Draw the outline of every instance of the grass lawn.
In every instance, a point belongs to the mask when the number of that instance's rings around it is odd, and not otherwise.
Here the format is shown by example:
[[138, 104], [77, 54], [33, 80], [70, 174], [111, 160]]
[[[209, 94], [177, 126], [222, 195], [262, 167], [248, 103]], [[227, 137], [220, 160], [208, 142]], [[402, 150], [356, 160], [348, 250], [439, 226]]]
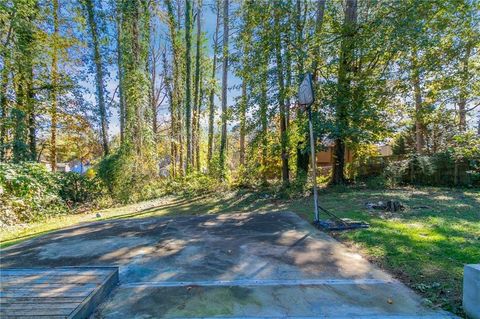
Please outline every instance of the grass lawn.
[[[322, 190], [319, 198], [321, 205], [337, 213], [341, 217], [364, 220], [372, 224], [370, 229], [336, 233], [332, 234], [338, 239], [351, 246], [355, 247], [374, 263], [387, 270], [428, 299], [431, 304], [462, 315], [461, 305], [463, 264], [480, 263], [480, 190], [431, 188], [384, 190], [355, 189]], [[85, 222], [117, 218], [139, 218], [151, 216], [166, 216], [181, 215], [288, 210], [296, 212], [308, 220], [312, 220], [312, 206], [310, 198], [287, 200], [276, 199], [266, 192], [257, 192], [237, 191], [191, 198], [168, 197], [132, 205], [104, 210], [98, 212], [56, 217], [49, 220], [22, 228], [0, 231], [1, 246], [5, 247], [43, 234], [57, 229]], [[377, 211], [368, 211], [364, 204], [368, 201], [388, 200], [389, 199], [399, 200], [406, 206], [405, 210], [397, 214], [389, 214]]]

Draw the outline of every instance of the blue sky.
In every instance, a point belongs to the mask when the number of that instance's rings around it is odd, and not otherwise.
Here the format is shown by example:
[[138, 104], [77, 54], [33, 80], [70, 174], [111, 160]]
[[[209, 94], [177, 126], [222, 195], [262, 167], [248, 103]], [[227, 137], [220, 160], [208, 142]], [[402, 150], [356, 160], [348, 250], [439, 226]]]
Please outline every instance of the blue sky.
[[[213, 39], [216, 23], [216, 16], [211, 7], [211, 0], [204, 3], [202, 15], [202, 27], [207, 39], [206, 47], [208, 54], [212, 59], [213, 56]], [[229, 106], [233, 105], [235, 99], [239, 94], [239, 90], [231, 87], [240, 85], [240, 79], [235, 76], [230, 69], [229, 73], [228, 82], [229, 89], [227, 101]], [[107, 93], [110, 99], [118, 84], [116, 64], [108, 68], [110, 76], [107, 81], [106, 85]], [[119, 133], [119, 122], [118, 109], [112, 109], [111, 112], [109, 131], [110, 137]], [[84, 85], [89, 91], [85, 97], [90, 102], [95, 103], [95, 92], [94, 77], [92, 74]], [[165, 26], [159, 26], [156, 36], [153, 41], [166, 41], [165, 38], [167, 36]], [[168, 108], [162, 108], [159, 118], [161, 121], [168, 118]], [[221, 77], [222, 65], [220, 62], [217, 66], [217, 80], [219, 85], [221, 85]], [[220, 103], [218, 96], [215, 99], [218, 114]], [[230, 37], [230, 50], [232, 47], [233, 38]], [[206, 70], [206, 76], [210, 76], [210, 70]], [[222, 35], [222, 25], [220, 28], [220, 35]], [[168, 101], [163, 102], [168, 104]]]

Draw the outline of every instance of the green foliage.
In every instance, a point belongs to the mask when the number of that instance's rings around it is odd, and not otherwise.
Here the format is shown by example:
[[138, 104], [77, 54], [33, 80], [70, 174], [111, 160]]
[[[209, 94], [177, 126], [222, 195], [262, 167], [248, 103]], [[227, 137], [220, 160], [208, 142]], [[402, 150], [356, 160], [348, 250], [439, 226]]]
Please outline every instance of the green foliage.
[[64, 201], [70, 205], [75, 204], [73, 205], [91, 202], [97, 198], [102, 195], [102, 186], [99, 180], [94, 176], [87, 175], [82, 175], [78, 173], [72, 172], [63, 173], [58, 176], [60, 184], [60, 188], [59, 193], [61, 197]]
[[128, 199], [128, 193], [127, 189], [132, 186], [131, 181], [132, 177], [123, 169], [126, 164], [125, 156], [120, 153], [121, 152], [117, 152], [105, 157], [99, 162], [98, 167], [98, 176], [103, 182], [107, 187], [112, 197], [122, 202], [130, 202]]
[[376, 190], [381, 189], [385, 189], [388, 185], [389, 187], [388, 181], [382, 176], [375, 176], [368, 178], [365, 180], [365, 184], [368, 189]]
[[163, 184], [163, 193], [168, 194], [186, 196], [194, 196], [201, 195], [214, 192], [220, 190], [226, 186], [218, 179], [214, 178], [208, 175], [200, 173], [193, 173], [185, 177], [167, 181]]
[[395, 187], [401, 185], [419, 185], [442, 186], [478, 186], [480, 181], [479, 158], [472, 159], [458, 158], [454, 152], [450, 151], [445, 151], [429, 156], [425, 155], [421, 156], [414, 154], [403, 160], [397, 160], [386, 163], [381, 176], [385, 179], [385, 186]]
[[454, 154], [457, 159], [476, 160], [480, 160], [480, 137], [473, 132], [468, 132], [462, 134], [456, 135], [453, 140], [454, 143], [451, 150]]
[[408, 168], [408, 161], [403, 160], [401, 161], [393, 161], [388, 163], [384, 169], [382, 178], [383, 176], [386, 186], [392, 187], [396, 187], [404, 183], [404, 177]]
[[0, 163], [0, 225], [10, 225], [29, 222], [53, 215], [61, 214], [67, 212], [67, 208], [59, 193], [59, 185], [58, 180], [55, 175], [47, 171], [43, 165], [34, 163], [11, 164]]
[[125, 148], [121, 148], [117, 152], [103, 158], [98, 165], [98, 176], [108, 188], [110, 194], [114, 200], [123, 203], [131, 203], [147, 198], [143, 194], [145, 188], [154, 183], [158, 178], [156, 171], [152, 168], [153, 164], [151, 161], [146, 162], [145, 159], [133, 153]]

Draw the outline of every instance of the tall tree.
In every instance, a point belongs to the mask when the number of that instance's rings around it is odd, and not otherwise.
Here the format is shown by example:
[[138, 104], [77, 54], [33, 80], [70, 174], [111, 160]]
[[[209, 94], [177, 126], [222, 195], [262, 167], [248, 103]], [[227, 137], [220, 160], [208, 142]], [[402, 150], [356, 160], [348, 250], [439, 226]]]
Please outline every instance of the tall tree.
[[463, 84], [460, 88], [460, 92], [458, 100], [459, 126], [459, 131], [464, 132], [467, 127], [466, 111], [467, 99], [467, 87], [469, 71], [469, 63], [471, 51], [471, 47], [467, 44], [464, 55], [461, 62], [462, 66], [462, 80]]
[[196, 170], [199, 171], [200, 169], [200, 156], [199, 149], [200, 141], [199, 123], [200, 119], [201, 99], [200, 95], [201, 85], [201, 69], [201, 45], [202, 31], [201, 26], [202, 0], [198, 0], [197, 5], [197, 10], [196, 19], [197, 23], [196, 44], [195, 69], [194, 101], [193, 121], [193, 131], [192, 135], [193, 143], [194, 159]]
[[351, 87], [351, 82], [353, 74], [353, 69], [355, 42], [355, 35], [357, 31], [357, 0], [347, 0], [346, 4], [344, 20], [341, 33], [342, 37], [341, 44], [340, 59], [338, 69], [338, 74], [337, 93], [335, 111], [335, 122], [338, 132], [335, 137], [334, 158], [331, 183], [336, 184], [341, 184], [345, 183], [345, 137], [344, 132], [348, 129], [347, 113], [347, 109], [352, 100]]
[[222, 107], [221, 128], [220, 154], [219, 156], [220, 172], [223, 178], [225, 175], [226, 146], [227, 142], [227, 100], [228, 78], [228, 65], [229, 47], [228, 43], [229, 37], [229, 0], [224, 0], [223, 7], [223, 53], [222, 57], [223, 61], [222, 66], [222, 88], [221, 103]]
[[418, 53], [415, 48], [412, 53], [411, 62], [411, 78], [413, 89], [414, 95], [415, 111], [414, 115], [415, 125], [415, 146], [417, 154], [421, 154], [424, 152], [425, 142], [425, 127], [423, 121], [424, 112], [421, 85], [420, 81], [421, 77], [420, 68], [418, 64]]
[[[174, 7], [171, 0], [165, 0], [167, 11], [168, 25], [171, 42], [172, 65], [172, 77], [171, 90], [172, 96], [170, 100], [171, 132], [171, 153], [172, 163], [171, 168], [172, 172], [172, 176], [176, 176], [178, 173], [183, 174], [183, 154], [181, 124], [182, 126], [182, 101], [183, 97], [182, 88], [182, 54], [183, 50], [180, 38], [180, 28], [179, 21], [176, 16]], [[178, 162], [178, 168], [175, 167]]]
[[[10, 42], [11, 36], [15, 37], [13, 44], [10, 49], [14, 51], [9, 54], [2, 54], [4, 63], [9, 64], [12, 71], [12, 77], [15, 94], [15, 103], [11, 113], [13, 120], [14, 132], [12, 149], [14, 161], [36, 160], [36, 122], [37, 110], [34, 99], [34, 61], [37, 54], [36, 46], [37, 42], [35, 21], [37, 17], [38, 9], [38, 3], [34, 0], [15, 2], [6, 41]], [[5, 118], [2, 127], [2, 137], [4, 140], [6, 133], [5, 126], [7, 123], [6, 112], [7, 114], [7, 101], [8, 69], [6, 64], [2, 74], [2, 113]], [[7, 57], [14, 59], [11, 61], [7, 61]]]
[[289, 171], [288, 158], [287, 143], [288, 145], [287, 137], [285, 95], [284, 68], [283, 64], [281, 35], [283, 35], [282, 28], [280, 24], [280, 19], [282, 14], [281, 7], [278, 3], [274, 8], [274, 32], [276, 33], [274, 36], [275, 49], [277, 73], [278, 87], [278, 100], [280, 116], [280, 130], [281, 150], [282, 172], [282, 180], [284, 185], [288, 185], [289, 181]]
[[50, 103], [51, 103], [50, 109], [51, 125], [50, 148], [50, 164], [52, 171], [56, 171], [57, 163], [57, 141], [58, 99], [58, 87], [59, 81], [58, 66], [59, 44], [59, 0], [53, 0], [53, 25], [54, 29], [53, 33], [52, 50], [51, 79]]
[[240, 165], [246, 166], [245, 156], [246, 151], [247, 117], [247, 112], [249, 101], [248, 87], [250, 86], [251, 79], [250, 70], [251, 59], [250, 57], [251, 53], [254, 10], [253, 7], [254, 5], [252, 0], [247, 0], [242, 3], [242, 20], [241, 31], [237, 40], [239, 43], [238, 48], [240, 57], [239, 60], [240, 64], [237, 71], [239, 76], [242, 80], [241, 89], [241, 97], [239, 105], [239, 159]]
[[150, 169], [147, 167], [139, 167], [140, 164], [147, 165], [152, 165], [153, 147], [153, 134], [152, 134], [148, 116], [149, 112], [148, 88], [148, 55], [150, 40], [150, 14], [149, 1], [145, 0], [140, 0], [130, 1], [122, 0], [121, 6], [122, 10], [122, 35], [121, 39], [122, 61], [122, 69], [125, 92], [125, 134], [124, 149], [129, 152], [132, 152], [140, 161], [136, 163], [139, 169], [145, 170]]
[[191, 0], [185, 0], [185, 43], [186, 47], [185, 54], [185, 63], [186, 67], [185, 82], [186, 97], [185, 102], [185, 118], [186, 140], [187, 153], [186, 164], [186, 169], [188, 173], [193, 162], [192, 151], [192, 121], [191, 98], [191, 40], [192, 36], [191, 27]]
[[211, 85], [209, 93], [208, 130], [207, 160], [209, 171], [211, 168], [211, 164], [213, 152], [214, 121], [215, 113], [215, 106], [214, 99], [215, 95], [216, 69], [217, 65], [218, 45], [218, 40], [220, 24], [220, 0], [216, 0], [215, 4], [216, 14], [216, 24], [215, 31], [213, 39], [213, 60], [212, 64]]
[[[304, 13], [308, 4], [307, 2], [304, 3], [302, 8], [302, 0], [296, 0], [296, 3], [294, 17], [295, 27], [294, 38], [296, 51], [295, 53], [296, 59], [297, 87], [303, 81], [304, 73], [304, 53], [303, 49], [305, 41], [304, 36], [304, 32], [306, 15]], [[309, 155], [307, 151], [308, 132], [307, 128], [307, 124], [305, 116], [298, 108], [296, 116], [298, 126], [304, 139], [298, 142], [296, 152], [296, 165], [297, 169], [296, 176], [297, 179], [305, 179], [307, 175], [309, 159]]]
[[313, 49], [312, 68], [311, 66], [312, 72], [313, 81], [316, 82], [317, 78], [321, 54], [320, 56], [321, 45], [321, 41], [320, 36], [322, 29], [324, 19], [326, 0], [317, 0], [316, 17], [315, 25], [314, 42]]
[[108, 140], [108, 128], [107, 107], [105, 102], [104, 81], [103, 61], [101, 52], [99, 34], [95, 9], [93, 0], [82, 0], [82, 3], [86, 12], [88, 25], [90, 31], [93, 60], [95, 65], [96, 74], [96, 91], [98, 107], [98, 113], [100, 116], [100, 122], [102, 142], [103, 151], [104, 155], [108, 155], [109, 151]]
[[203, 76], [203, 72], [201, 71], [199, 75], [200, 79], [199, 88], [199, 93], [197, 107], [197, 114], [195, 124], [195, 167], [197, 172], [199, 172], [201, 168], [200, 155], [200, 140], [201, 136], [200, 129], [201, 107], [202, 102], [204, 98]]
[[[166, 79], [169, 75], [164, 70], [162, 78], [161, 74], [159, 75], [158, 70], [163, 59], [165, 55], [166, 50], [156, 46], [152, 45], [150, 49], [150, 94], [151, 92], [150, 101], [150, 105], [152, 121], [152, 130], [154, 137], [154, 141], [158, 142], [160, 124], [158, 120], [160, 107], [167, 97], [168, 93], [165, 94], [166, 84]], [[165, 60], [163, 63], [167, 63]]]
[[471, 112], [480, 107], [480, 94], [478, 94], [480, 87], [480, 75], [476, 66], [480, 53], [478, 49], [480, 45], [480, 30], [478, 26], [480, 3], [476, 1], [463, 0], [455, 4], [455, 10], [450, 6], [447, 14], [454, 22], [449, 25], [449, 36], [453, 38], [458, 45], [453, 45], [453, 54], [457, 55], [456, 71], [457, 79], [456, 86], [458, 86], [457, 100], [458, 110], [458, 127], [460, 132], [465, 132], [468, 128], [468, 117]]
[[116, 51], [118, 75], [119, 87], [119, 116], [120, 136], [120, 140], [122, 144], [124, 142], [125, 128], [125, 98], [122, 67], [122, 52], [121, 48], [122, 28], [122, 23], [121, 25], [122, 17], [121, 15], [120, 4], [118, 0], [115, 6], [116, 12]]
[[8, 104], [7, 91], [9, 80], [9, 70], [11, 55], [10, 44], [12, 36], [13, 23], [14, 13], [10, 13], [10, 19], [9, 24], [4, 42], [2, 43], [1, 56], [3, 63], [3, 67], [1, 72], [0, 93], [0, 110], [1, 114], [0, 121], [0, 161], [5, 161], [6, 148], [7, 128], [8, 108]]

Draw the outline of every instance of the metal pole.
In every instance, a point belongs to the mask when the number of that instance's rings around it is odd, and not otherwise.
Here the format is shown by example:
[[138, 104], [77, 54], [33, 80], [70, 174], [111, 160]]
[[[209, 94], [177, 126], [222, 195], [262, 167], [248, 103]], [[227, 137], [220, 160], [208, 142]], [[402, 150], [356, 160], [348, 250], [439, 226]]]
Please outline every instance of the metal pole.
[[312, 115], [311, 106], [308, 107], [309, 126], [310, 140], [310, 144], [312, 167], [313, 172], [312, 173], [313, 182], [314, 200], [314, 220], [315, 222], [319, 221], [318, 202], [317, 184], [316, 177], [316, 163], [315, 144], [313, 128], [312, 119]]

